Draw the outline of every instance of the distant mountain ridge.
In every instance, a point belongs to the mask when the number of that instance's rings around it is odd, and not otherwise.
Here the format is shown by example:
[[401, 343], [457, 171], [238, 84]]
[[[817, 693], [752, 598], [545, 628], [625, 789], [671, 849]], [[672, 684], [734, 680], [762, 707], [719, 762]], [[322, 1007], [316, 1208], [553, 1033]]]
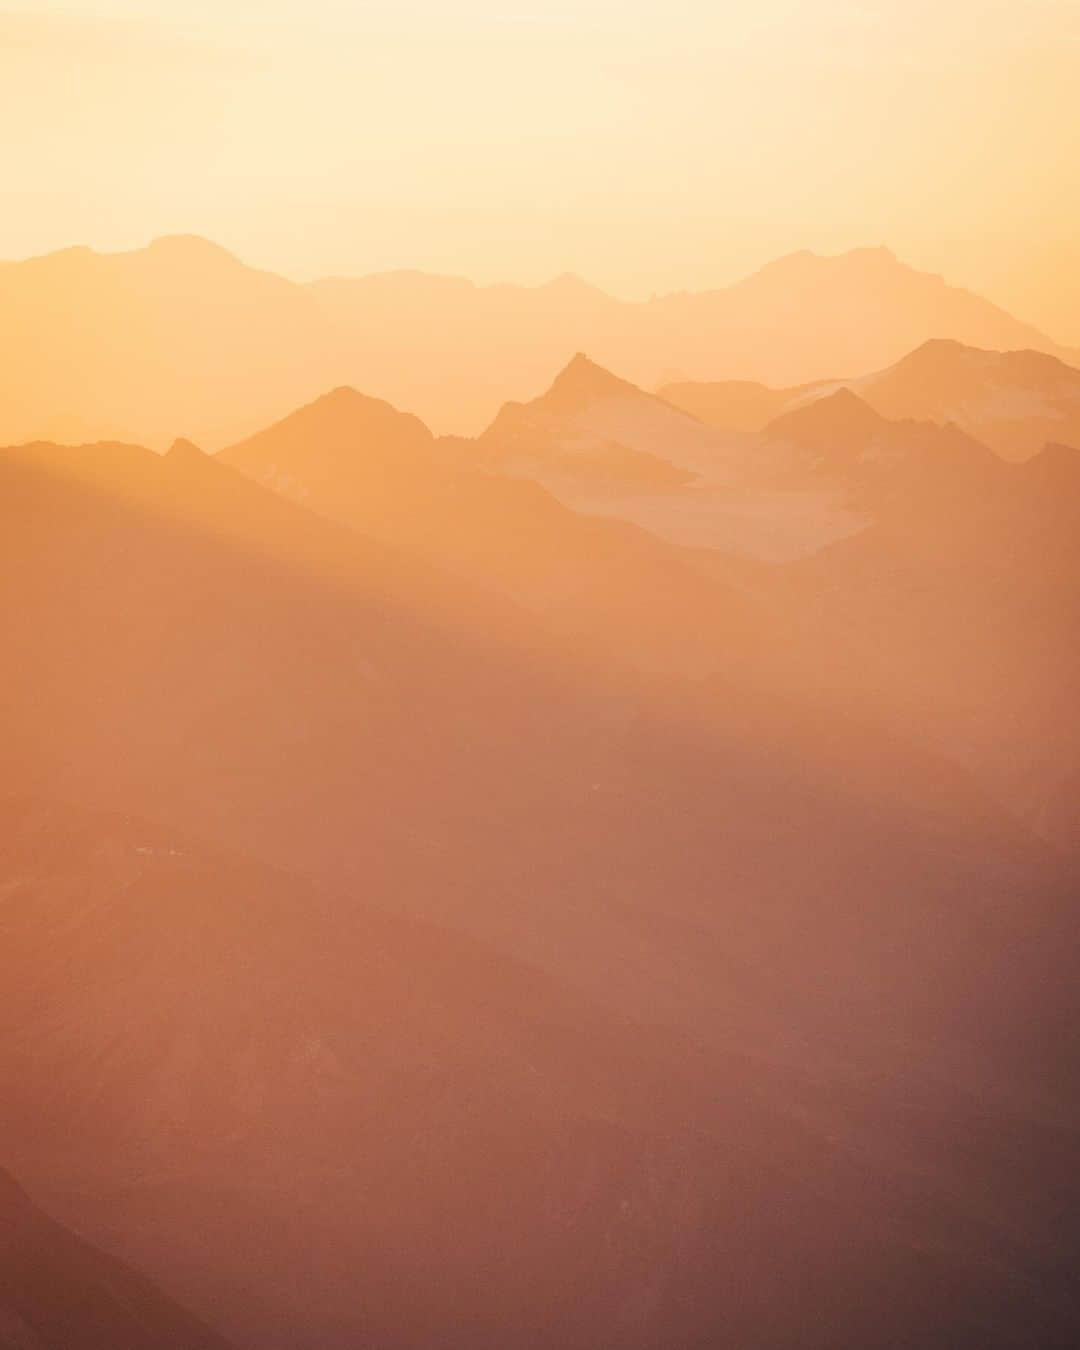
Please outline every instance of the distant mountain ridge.
[[1074, 362], [1080, 357], [992, 303], [902, 263], [885, 249], [859, 249], [829, 258], [806, 252], [791, 255], [724, 289], [666, 295], [640, 302], [620, 300], [568, 275], [541, 286], [489, 285], [409, 271], [299, 283], [245, 265], [226, 250], [196, 236], [170, 236], [126, 253], [102, 254], [81, 246], [19, 262], [0, 262], [0, 352], [8, 372], [0, 444], [39, 439], [123, 439], [163, 446], [182, 433], [209, 447], [230, 443], [337, 385], [353, 385], [415, 412], [438, 432], [477, 433], [503, 403], [524, 399], [576, 349], [649, 389], [666, 380], [733, 380], [792, 385], [888, 366], [931, 337], [997, 350], [1031, 348]]
[[1071, 353], [1074, 365], [1049, 352], [1030, 349], [996, 351], [937, 337], [923, 343], [886, 368], [850, 378], [826, 380], [785, 389], [729, 381], [676, 383], [660, 387], [660, 395], [719, 430], [758, 431], [773, 420], [844, 390], [854, 392], [882, 417], [895, 420], [907, 419], [955, 425], [1010, 459], [1026, 459], [1052, 441], [1080, 444], [1080, 356]]

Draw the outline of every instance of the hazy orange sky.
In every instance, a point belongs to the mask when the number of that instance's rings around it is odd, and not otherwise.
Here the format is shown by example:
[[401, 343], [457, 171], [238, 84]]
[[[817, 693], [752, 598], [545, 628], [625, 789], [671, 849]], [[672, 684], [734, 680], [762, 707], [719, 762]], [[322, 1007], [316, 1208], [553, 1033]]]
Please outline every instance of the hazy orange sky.
[[1067, 341], [1080, 341], [1080, 0], [438, 0], [41, 0], [0, 9], [0, 72], [5, 130], [0, 147], [0, 256], [17, 257], [79, 242], [106, 249], [136, 246], [161, 233], [195, 232], [220, 241], [248, 260], [296, 276], [414, 267], [491, 279], [537, 281], [569, 269], [622, 294], [721, 284], [782, 252], [886, 243], [907, 260], [980, 290]]

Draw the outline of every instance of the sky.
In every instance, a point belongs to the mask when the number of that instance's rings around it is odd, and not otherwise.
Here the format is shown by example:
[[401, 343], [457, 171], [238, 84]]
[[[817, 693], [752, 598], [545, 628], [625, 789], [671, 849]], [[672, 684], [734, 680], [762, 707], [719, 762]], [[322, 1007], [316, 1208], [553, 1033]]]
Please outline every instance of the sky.
[[781, 253], [886, 244], [906, 260], [981, 291], [1065, 341], [1080, 342], [1080, 0], [512, 0], [43, 0], [11, 6], [0, 1], [0, 257], [21, 257], [80, 242], [107, 250], [136, 247], [163, 233], [202, 233], [254, 263], [298, 277], [410, 267], [492, 280], [538, 282], [569, 270], [624, 296], [726, 284]]

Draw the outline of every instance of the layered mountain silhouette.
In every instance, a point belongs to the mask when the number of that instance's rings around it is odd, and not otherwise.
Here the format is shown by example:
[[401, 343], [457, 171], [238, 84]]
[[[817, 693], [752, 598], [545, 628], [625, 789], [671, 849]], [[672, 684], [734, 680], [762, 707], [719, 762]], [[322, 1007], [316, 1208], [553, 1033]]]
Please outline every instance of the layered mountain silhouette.
[[[566, 505], [580, 497], [603, 508], [607, 496], [671, 490], [687, 481], [687, 475], [640, 447], [619, 447], [603, 437], [565, 451], [553, 444], [542, 455], [537, 478], [521, 477], [500, 451], [497, 435], [478, 443], [436, 439], [414, 419], [349, 389], [331, 393], [215, 457], [270, 488], [474, 585], [496, 590], [529, 609], [553, 642], [559, 634], [579, 652], [597, 645], [608, 660], [613, 640], [628, 660], [662, 668], [709, 669], [738, 660], [753, 641], [755, 622], [735, 592], [703, 577], [691, 561], [663, 540], [623, 522], [582, 516]], [[577, 380], [583, 408], [589, 404], [586, 384], [622, 392], [632, 412], [638, 399], [648, 408], [656, 401], [582, 360], [559, 385], [563, 397]], [[713, 626], [703, 631], [699, 616], [706, 607], [714, 616]]]
[[783, 482], [827, 485], [842, 492], [846, 501], [876, 516], [901, 507], [909, 512], [927, 504], [937, 510], [946, 499], [965, 509], [971, 498], [993, 489], [1005, 478], [1003, 463], [995, 453], [953, 425], [942, 426], [933, 421], [889, 420], [853, 391], [844, 388], [802, 404], [767, 424], [757, 458], [762, 470]]
[[580, 348], [647, 388], [677, 372], [682, 380], [738, 379], [785, 385], [883, 368], [932, 337], [1000, 351], [1029, 348], [1074, 361], [1079, 358], [983, 299], [904, 265], [885, 250], [863, 249], [833, 257], [792, 254], [727, 289], [665, 296], [641, 304], [618, 300], [570, 277], [540, 287], [478, 286], [459, 280], [407, 272], [300, 284], [249, 267], [205, 239], [177, 235], [126, 254], [100, 254], [83, 247], [0, 266], [0, 349], [10, 374], [0, 426], [0, 440], [128, 438], [164, 447], [181, 431], [212, 447], [230, 442], [339, 384], [352, 384], [416, 412], [438, 431], [475, 434], [488, 424], [502, 402], [526, 399], [571, 352]]
[[[914, 1343], [1016, 1345], [1071, 1337], [1075, 1295], [1061, 1275], [1058, 1197], [1072, 1196], [1071, 1135], [1047, 1124], [1072, 1109], [1062, 1058], [1039, 1052], [1073, 1017], [1066, 865], [891, 707], [841, 675], [866, 664], [842, 626], [855, 613], [841, 550], [839, 579], [813, 580], [833, 552], [786, 569], [742, 567], [723, 583], [691, 552], [615, 525], [583, 517], [486, 459], [496, 448], [433, 440], [418, 421], [341, 390], [215, 460], [183, 441], [162, 457], [133, 445], [27, 446], [0, 453], [8, 527], [0, 542], [2, 623], [19, 660], [3, 672], [6, 780], [26, 797], [6, 808], [3, 1076], [19, 1088], [2, 1130], [3, 1153], [59, 1216], [146, 1271], [240, 1344], [578, 1346], [798, 1345], [813, 1324], [835, 1345]], [[622, 593], [629, 577], [723, 640], [639, 673]], [[578, 418], [613, 400], [704, 438], [708, 429], [578, 361], [543, 411]], [[560, 536], [593, 594], [571, 626], [536, 618]], [[1067, 455], [1007, 471], [1031, 476], [1030, 521], [1044, 517], [1041, 493], [1070, 474]], [[517, 548], [516, 597], [481, 576]], [[865, 620], [911, 638], [896, 598]], [[811, 665], [813, 626], [833, 641], [836, 659]], [[865, 412], [842, 403], [840, 423], [866, 429]], [[895, 517], [851, 541], [889, 540]], [[609, 592], [598, 581], [606, 567], [627, 569]], [[961, 549], [956, 588], [972, 574]]]
[[[579, 352], [559, 374], [546, 393], [525, 405], [511, 404], [504, 407], [480, 440], [503, 468], [523, 466], [533, 475], [548, 473], [557, 477], [577, 455], [590, 456], [612, 444], [632, 454], [665, 459], [674, 466], [692, 474], [712, 467], [724, 457], [726, 440], [695, 418], [618, 377]], [[626, 485], [631, 493], [635, 485], [632, 481]], [[554, 454], [554, 463], [545, 462]]]
[[7, 1350], [129, 1350], [227, 1350], [226, 1341], [170, 1299], [143, 1276], [99, 1250], [46, 1215], [8, 1172], [0, 1170], [0, 1344]]
[[[929, 740], [978, 772], [1009, 807], [1034, 824], [1069, 821], [1062, 790], [1079, 759], [1072, 739], [1050, 730], [1076, 692], [1075, 665], [1067, 650], [1067, 596], [1078, 575], [1069, 555], [1069, 503], [1077, 498], [1064, 467], [1056, 505], [1048, 494], [1035, 506], [1024, 483], [1039, 481], [1038, 464], [1070, 462], [1067, 450], [1041, 456], [1025, 475], [955, 426], [887, 419], [847, 388], [801, 402], [759, 433], [717, 438], [642, 391], [578, 356], [537, 401], [508, 407], [479, 442], [435, 441], [420, 435], [421, 452], [407, 449], [416, 425], [402, 416], [399, 435], [374, 436], [360, 396], [336, 394], [224, 455], [255, 478], [478, 584], [497, 585], [581, 651], [615, 651], [640, 667], [686, 673], [720, 672], [792, 695], [821, 686], [824, 671], [849, 673], [823, 681], [831, 696], [855, 700], [910, 737], [938, 728]], [[908, 588], [917, 573], [906, 552], [931, 546], [942, 579], [949, 577], [964, 534], [958, 522], [991, 519], [997, 544], [945, 604], [944, 613], [966, 612], [965, 591], [972, 601], [970, 618], [941, 641], [930, 637], [940, 586], [927, 571], [924, 591], [905, 595], [900, 619], [901, 595], [875, 579], [887, 565]], [[627, 484], [567, 473], [563, 465], [606, 441], [617, 424], [634, 451], [695, 457], [700, 469], [689, 483]], [[1052, 614], [1047, 638], [1018, 644], [1000, 619], [1006, 593], [1024, 597], [1016, 611]], [[756, 556], [807, 557], [825, 547], [809, 597], [789, 588], [788, 572], [757, 566]], [[871, 683], [852, 638], [878, 644], [880, 675]], [[1042, 549], [1016, 552], [1012, 531], [1041, 529]], [[811, 618], [825, 602], [836, 611], [824, 628]], [[330, 405], [336, 409], [333, 434], [320, 432]], [[915, 668], [926, 700], [912, 705]], [[827, 546], [845, 535], [852, 545], [845, 552]], [[995, 580], [1003, 565], [1009, 572], [1007, 587]], [[881, 548], [892, 562], [869, 560]]]
[[[769, 482], [765, 501], [761, 493], [760, 455], [752, 436], [717, 430], [665, 400], [642, 390], [578, 353], [543, 395], [525, 404], [507, 404], [470, 451], [481, 463], [506, 475], [536, 481], [574, 510], [629, 522], [670, 543], [766, 558], [797, 556], [859, 527], [862, 519], [832, 493], [799, 498], [796, 511], [776, 499], [775, 484]], [[619, 476], [596, 472], [597, 456], [617, 453], [626, 464], [639, 461], [664, 466], [664, 472], [639, 470]]]
[[1028, 459], [1049, 441], [1080, 444], [1080, 361], [1073, 355], [1071, 364], [1037, 350], [989, 351], [949, 340], [928, 341], [885, 370], [844, 381], [829, 381], [787, 389], [729, 382], [668, 385], [660, 391], [665, 398], [718, 429], [759, 430], [777, 417], [844, 388], [850, 389], [883, 416], [895, 420], [911, 419], [957, 426], [1010, 460]]
[[627, 305], [569, 276], [534, 290], [404, 274], [299, 285], [250, 269], [206, 241], [177, 237], [125, 256], [76, 250], [0, 269], [0, 339], [13, 379], [2, 412], [17, 442], [0, 451], [0, 619], [9, 656], [0, 675], [0, 1158], [27, 1192], [0, 1173], [0, 1344], [7, 1350], [174, 1346], [346, 1350], [653, 1350], [1069, 1346], [1080, 1340], [1076, 945], [1080, 538], [1080, 450], [1073, 448], [1075, 368], [1006, 314], [877, 250], [784, 259], [728, 290]]
[[[581, 512], [624, 520], [674, 544], [775, 561], [803, 556], [865, 527], [884, 511], [980, 490], [1002, 467], [998, 456], [955, 426], [883, 416], [865, 399], [843, 385], [801, 396], [774, 391], [781, 413], [757, 431], [720, 430], [577, 356], [545, 394], [527, 405], [508, 404], [470, 452], [491, 469], [542, 484], [565, 504]], [[667, 465], [668, 473], [623, 478], [594, 472], [597, 450], [611, 447]]]

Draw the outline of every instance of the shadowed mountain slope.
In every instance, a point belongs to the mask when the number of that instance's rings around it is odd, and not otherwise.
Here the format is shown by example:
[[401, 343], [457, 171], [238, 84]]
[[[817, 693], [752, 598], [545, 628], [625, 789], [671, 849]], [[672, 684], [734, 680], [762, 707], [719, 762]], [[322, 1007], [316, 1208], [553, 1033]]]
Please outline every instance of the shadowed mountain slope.
[[[939, 756], [887, 731], [856, 701], [779, 694], [734, 666], [713, 680], [631, 677], [617, 653], [568, 661], [565, 642], [450, 570], [326, 520], [182, 443], [162, 459], [134, 446], [24, 447], [0, 453], [9, 527], [0, 538], [0, 618], [17, 659], [3, 669], [3, 755], [12, 787], [88, 809], [89, 821], [15, 806], [6, 817], [3, 961], [8, 963], [3, 1067], [23, 1114], [5, 1116], [5, 1155], [61, 1215], [166, 1282], [244, 1344], [403, 1347], [541, 1345], [639, 1350], [731, 1343], [771, 1349], [804, 1344], [806, 1324], [827, 1326], [832, 1345], [919, 1344], [1023, 1345], [1030, 1332], [1066, 1340], [1075, 1320], [1072, 1285], [1060, 1283], [1058, 1194], [1072, 1207], [1072, 1076], [1039, 1052], [1073, 1017], [1067, 875], [1055, 857]], [[400, 456], [439, 454], [412, 422], [334, 395], [401, 439]], [[295, 422], [273, 449], [300, 454]]]
[[[1078, 1319], [1073, 1283], [1061, 1277], [1063, 1232], [1048, 1187], [1065, 1213], [1074, 1194], [1072, 1132], [994, 1095], [916, 1088], [916, 1074], [898, 1095], [789, 1041], [785, 1055], [761, 1058], [746, 1045], [721, 1052], [605, 1008], [564, 982], [463, 936], [378, 911], [366, 890], [331, 892], [138, 819], [11, 799], [0, 810], [4, 895], [6, 1017], [0, 1040], [0, 1076], [20, 1086], [0, 1127], [4, 1147], [58, 1213], [167, 1282], [244, 1346], [521, 1346], [690, 1347], [725, 1341], [772, 1350], [804, 1344], [807, 1324], [841, 1347], [893, 1346], [899, 1330], [911, 1343], [1006, 1347], [1066, 1342]], [[1045, 929], [1036, 949], [1014, 955], [1013, 981], [1039, 976], [1042, 1000], [1028, 1008], [1041, 1031], [1069, 1012], [1067, 969]], [[660, 925], [651, 938], [674, 950]]]
[[874, 527], [774, 575], [777, 617], [790, 634], [793, 678], [807, 688], [830, 684], [849, 700], [873, 700], [907, 735], [928, 738], [973, 770], [1002, 800], [1075, 855], [1077, 835], [1070, 788], [1080, 763], [1080, 746], [1072, 713], [1080, 688], [1080, 647], [1073, 618], [1080, 593], [1080, 450], [1051, 445], [1022, 465], [1001, 464], [969, 490], [917, 499], [917, 508], [886, 513]]
[[44, 1214], [9, 1174], [0, 1169], [0, 1345], [5, 1350], [161, 1350], [228, 1350], [226, 1341], [158, 1290], [151, 1281], [94, 1247]]

